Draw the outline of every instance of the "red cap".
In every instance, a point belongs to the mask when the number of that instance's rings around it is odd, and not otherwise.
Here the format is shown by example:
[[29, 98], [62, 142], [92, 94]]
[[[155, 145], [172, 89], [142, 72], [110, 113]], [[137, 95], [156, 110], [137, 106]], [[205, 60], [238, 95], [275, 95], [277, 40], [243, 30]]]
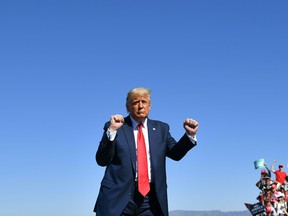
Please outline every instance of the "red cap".
[[283, 164], [279, 164], [279, 167], [283, 167]]
[[265, 174], [264, 173], [266, 174], [266, 170], [264, 168], [261, 172], [261, 174]]

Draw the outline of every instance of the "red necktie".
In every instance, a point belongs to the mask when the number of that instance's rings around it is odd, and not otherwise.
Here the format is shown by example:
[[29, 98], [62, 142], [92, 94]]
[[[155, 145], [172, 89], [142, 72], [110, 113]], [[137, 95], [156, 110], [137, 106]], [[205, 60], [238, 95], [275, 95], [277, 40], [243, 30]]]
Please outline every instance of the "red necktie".
[[137, 153], [138, 173], [138, 191], [144, 196], [146, 196], [150, 190], [150, 186], [148, 174], [148, 165], [147, 160], [146, 147], [144, 138], [142, 130], [143, 125], [141, 124], [143, 123], [139, 123], [138, 127], [137, 146]]

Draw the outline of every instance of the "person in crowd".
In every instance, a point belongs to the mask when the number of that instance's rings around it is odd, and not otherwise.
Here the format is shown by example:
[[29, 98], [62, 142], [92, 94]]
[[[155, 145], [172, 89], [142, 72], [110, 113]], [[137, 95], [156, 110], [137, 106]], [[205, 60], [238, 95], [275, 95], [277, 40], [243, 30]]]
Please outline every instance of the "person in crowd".
[[271, 171], [275, 174], [276, 178], [276, 181], [280, 183], [280, 184], [284, 184], [285, 182], [286, 177], [287, 175], [285, 171], [284, 172], [283, 164], [279, 164], [278, 168], [280, 169], [276, 170], [275, 171], [274, 166], [276, 162], [276, 160], [274, 160], [273, 164], [272, 162]]
[[271, 189], [271, 198], [277, 201], [278, 201], [278, 197], [282, 195], [279, 191], [277, 185], [278, 184], [272, 184], [271, 187], [270, 191]]
[[265, 178], [264, 176], [262, 180], [257, 182], [256, 185], [259, 189], [263, 191], [263, 190], [267, 190], [272, 189], [270, 188], [274, 185], [276, 185], [278, 188], [280, 184], [276, 181], [272, 179], [267, 176]]
[[261, 191], [262, 189], [265, 185], [265, 180], [266, 182], [265, 178], [267, 177], [271, 178], [271, 172], [267, 166], [265, 162], [264, 164], [266, 168], [266, 170], [264, 169], [261, 170], [260, 177], [259, 181], [256, 183], [256, 185]]
[[270, 200], [271, 206], [272, 204], [274, 211], [275, 209], [275, 213], [273, 213], [277, 216], [278, 216], [277, 210], [278, 206], [278, 200], [274, 198], [271, 198]]
[[283, 187], [286, 192], [288, 189], [288, 176], [286, 176], [284, 184], [282, 184]]
[[277, 216], [276, 211], [272, 204], [270, 200], [266, 200], [265, 203], [265, 211], [267, 216]]
[[153, 120], [148, 117], [151, 107], [150, 90], [145, 88], [135, 88], [128, 92], [126, 99], [126, 108], [129, 114], [124, 118], [121, 114], [112, 115], [109, 121], [105, 123], [103, 135], [96, 153], [96, 162], [101, 166], [105, 166], [106, 168], [101, 184], [94, 210], [97, 216], [168, 216], [167, 182], [166, 181], [166, 156], [179, 162], [197, 143], [196, 134], [198, 130], [198, 122], [190, 117], [184, 120], [183, 125], [185, 132], [178, 142], [170, 135], [170, 128], [168, 124], [157, 120]]
[[286, 216], [288, 215], [287, 208], [287, 203], [285, 201], [284, 196], [279, 196], [278, 199], [278, 203], [276, 211], [277, 215], [278, 216]]

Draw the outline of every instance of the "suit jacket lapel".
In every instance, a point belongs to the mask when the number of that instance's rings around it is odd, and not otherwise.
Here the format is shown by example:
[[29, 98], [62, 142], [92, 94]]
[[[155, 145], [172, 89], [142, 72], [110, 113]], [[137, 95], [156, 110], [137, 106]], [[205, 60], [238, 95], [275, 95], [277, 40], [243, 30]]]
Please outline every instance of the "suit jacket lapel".
[[[155, 163], [157, 163], [157, 161], [154, 156], [157, 151], [157, 145], [155, 145], [156, 141], [157, 141], [156, 136], [157, 138], [157, 131], [153, 124], [153, 122], [151, 120], [147, 119], [148, 134], [149, 140], [150, 158], [151, 170], [155, 169]], [[151, 180], [153, 181], [154, 176], [153, 175], [153, 171], [152, 173]], [[154, 146], [153, 144], [154, 142]]]
[[125, 123], [123, 128], [125, 135], [128, 146], [130, 152], [130, 156], [132, 165], [134, 172], [135, 175], [136, 171], [136, 147], [134, 135], [133, 129], [132, 122], [129, 116], [125, 118]]

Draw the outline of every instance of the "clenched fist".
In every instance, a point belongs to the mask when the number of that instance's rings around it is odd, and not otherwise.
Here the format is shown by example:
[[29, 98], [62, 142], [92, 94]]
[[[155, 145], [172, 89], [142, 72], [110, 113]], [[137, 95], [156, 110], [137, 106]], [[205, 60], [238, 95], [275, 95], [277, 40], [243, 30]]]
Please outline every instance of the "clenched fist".
[[193, 119], [189, 118], [186, 118], [183, 124], [183, 126], [186, 131], [186, 133], [193, 137], [195, 136], [198, 130], [199, 125], [197, 121]]
[[120, 114], [114, 114], [116, 115], [112, 115], [110, 118], [110, 125], [109, 129], [111, 132], [116, 131], [124, 124], [124, 117]]

